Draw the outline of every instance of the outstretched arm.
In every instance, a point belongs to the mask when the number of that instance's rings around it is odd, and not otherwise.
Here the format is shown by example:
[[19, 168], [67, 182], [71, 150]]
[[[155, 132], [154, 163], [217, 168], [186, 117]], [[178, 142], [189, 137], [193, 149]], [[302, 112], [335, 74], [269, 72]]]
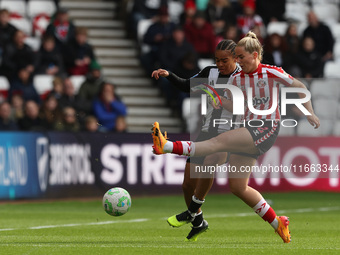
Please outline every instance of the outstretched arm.
[[161, 77], [167, 78], [175, 87], [184, 92], [189, 93], [190, 91], [190, 79], [184, 79], [179, 77], [173, 73], [168, 71], [164, 69], [160, 69], [153, 71], [153, 72], [151, 76], [155, 78], [157, 80]]
[[[319, 127], [320, 126], [320, 122], [319, 118], [315, 115], [312, 105], [311, 100], [310, 100], [302, 105], [312, 114], [306, 116], [308, 121], [315, 129]], [[296, 79], [295, 78], [291, 86], [291, 87], [307, 89], [305, 85], [303, 83]], [[300, 98], [304, 98], [305, 96], [306, 95], [302, 93], [298, 93], [298, 94]]]

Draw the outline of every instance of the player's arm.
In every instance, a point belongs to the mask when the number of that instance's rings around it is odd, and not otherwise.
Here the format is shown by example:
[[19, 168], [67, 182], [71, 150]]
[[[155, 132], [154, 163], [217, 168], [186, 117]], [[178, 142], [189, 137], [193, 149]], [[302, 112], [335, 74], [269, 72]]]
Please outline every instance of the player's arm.
[[[306, 115], [307, 119], [312, 126], [314, 126], [314, 128], [318, 128], [320, 126], [320, 122], [319, 118], [315, 115], [312, 105], [311, 100], [310, 100], [302, 105], [312, 114], [310, 115]], [[301, 82], [298, 80], [294, 78], [293, 83], [289, 86], [291, 87], [307, 89], [305, 85]], [[301, 98], [305, 98], [305, 94], [303, 93], [298, 93], [298, 96]]]
[[173, 73], [168, 71], [164, 69], [158, 69], [154, 71], [153, 72], [151, 76], [152, 77], [153, 77], [157, 80], [161, 77], [167, 78], [175, 87], [184, 92], [189, 93], [190, 91], [190, 79], [184, 79], [179, 77]]

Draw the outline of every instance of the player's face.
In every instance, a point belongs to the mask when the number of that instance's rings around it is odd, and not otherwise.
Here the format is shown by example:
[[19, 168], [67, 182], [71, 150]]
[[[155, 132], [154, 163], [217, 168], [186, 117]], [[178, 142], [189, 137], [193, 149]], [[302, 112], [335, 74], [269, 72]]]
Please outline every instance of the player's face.
[[236, 66], [236, 59], [231, 53], [228, 49], [228, 51], [224, 50], [216, 50], [215, 53], [215, 61], [219, 71], [222, 75], [228, 75], [232, 73], [235, 70]]
[[237, 61], [245, 73], [250, 73], [256, 70], [257, 68], [258, 62], [259, 62], [257, 58], [257, 52], [255, 52], [251, 53], [247, 52], [243, 46], [238, 46], [235, 48], [235, 52]]

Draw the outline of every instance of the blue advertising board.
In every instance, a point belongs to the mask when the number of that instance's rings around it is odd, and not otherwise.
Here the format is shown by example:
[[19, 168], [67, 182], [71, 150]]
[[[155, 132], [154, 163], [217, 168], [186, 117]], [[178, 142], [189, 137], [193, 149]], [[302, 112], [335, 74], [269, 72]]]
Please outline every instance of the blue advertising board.
[[31, 133], [9, 132], [0, 132], [0, 199], [7, 199], [23, 198], [36, 197], [40, 197], [46, 189], [48, 153], [47, 149], [47, 138], [41, 133]]

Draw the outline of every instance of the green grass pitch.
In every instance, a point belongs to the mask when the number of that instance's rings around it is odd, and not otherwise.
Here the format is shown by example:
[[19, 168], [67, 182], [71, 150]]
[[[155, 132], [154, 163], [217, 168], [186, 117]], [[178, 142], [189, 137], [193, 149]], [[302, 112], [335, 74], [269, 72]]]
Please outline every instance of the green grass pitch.
[[278, 235], [274, 234], [274, 230], [241, 201], [231, 194], [209, 195], [203, 207], [204, 214], [209, 223], [209, 231], [201, 235], [195, 243], [183, 242], [190, 229], [189, 225], [176, 229], [169, 227], [166, 221], [167, 217], [184, 210], [184, 201], [182, 196], [169, 196], [132, 198], [132, 206], [129, 213], [120, 217], [113, 217], [106, 214], [101, 206], [101, 199], [85, 201], [65, 201], [17, 203], [0, 203], [0, 255], [21, 254], [60, 254], [64, 255], [73, 254], [180, 254], [312, 254], [340, 254], [340, 194], [332, 193], [302, 192], [304, 193], [272, 193], [264, 194], [265, 199], [270, 200], [276, 212], [290, 217], [290, 228], [292, 235], [292, 243], [284, 244]]

